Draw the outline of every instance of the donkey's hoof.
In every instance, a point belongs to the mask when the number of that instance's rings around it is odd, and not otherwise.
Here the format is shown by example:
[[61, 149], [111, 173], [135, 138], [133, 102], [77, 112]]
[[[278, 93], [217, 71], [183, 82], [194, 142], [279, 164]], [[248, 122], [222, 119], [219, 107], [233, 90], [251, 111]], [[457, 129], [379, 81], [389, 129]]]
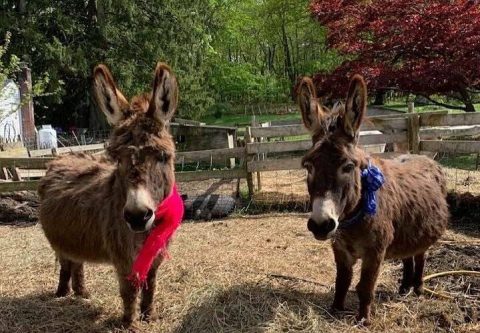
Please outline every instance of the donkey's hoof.
[[153, 313], [142, 313], [140, 317], [140, 320], [148, 323], [149, 322], [153, 322], [159, 319], [158, 315], [157, 315]]
[[369, 317], [365, 317], [363, 316], [357, 315], [356, 319], [357, 321], [357, 326], [363, 327], [367, 327], [371, 325], [372, 322], [371, 321]]
[[336, 312], [341, 312], [345, 311], [345, 306], [343, 305], [332, 304], [332, 306], [330, 308], [331, 312], [335, 313]]
[[423, 284], [419, 286], [415, 286], [414, 289], [414, 291], [417, 296], [420, 296], [424, 294], [424, 289]]
[[411, 289], [411, 286], [409, 286], [401, 285], [399, 289], [399, 293], [401, 296], [405, 296], [408, 295]]
[[56, 297], [58, 298], [65, 297], [70, 293], [70, 289], [66, 288], [62, 289], [58, 289], [55, 294], [55, 298]]
[[130, 316], [124, 315], [121, 320], [122, 324], [122, 326], [125, 328], [130, 328], [133, 322], [134, 321], [132, 316]]
[[89, 299], [90, 298], [90, 294], [89, 292], [85, 290], [80, 290], [82, 291], [75, 291], [74, 295], [81, 298], [85, 299]]

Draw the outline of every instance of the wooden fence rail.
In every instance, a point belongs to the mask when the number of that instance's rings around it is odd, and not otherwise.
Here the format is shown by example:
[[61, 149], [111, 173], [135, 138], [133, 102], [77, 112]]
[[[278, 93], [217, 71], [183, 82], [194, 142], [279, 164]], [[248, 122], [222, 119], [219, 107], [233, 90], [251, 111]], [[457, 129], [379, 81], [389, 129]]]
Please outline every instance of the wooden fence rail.
[[[250, 196], [254, 193], [253, 173], [257, 173], [257, 186], [261, 185], [260, 173], [267, 171], [296, 170], [301, 168], [301, 155], [312, 146], [310, 137], [302, 125], [287, 125], [283, 126], [260, 127], [262, 126], [247, 127], [245, 133], [245, 147], [226, 148], [176, 153], [176, 164], [206, 161], [221, 158], [239, 160], [241, 166], [222, 169], [181, 172], [175, 172], [178, 182], [202, 181], [209, 179], [233, 179], [246, 178]], [[375, 147], [374, 152], [379, 147], [383, 150], [387, 144], [394, 144], [405, 148], [411, 152], [426, 154], [439, 152], [468, 154], [480, 152], [480, 141], [445, 141], [440, 139], [455, 137], [480, 136], [480, 114], [450, 114], [434, 112], [425, 114], [411, 113], [403, 115], [387, 116], [367, 118], [361, 128], [360, 145], [366, 148]], [[44, 157], [52, 154], [51, 150], [30, 151], [30, 158], [0, 158], [0, 174], [5, 179], [0, 181], [0, 192], [36, 189], [38, 181], [31, 178], [40, 178], [46, 173], [46, 166], [54, 157]], [[73, 151], [83, 151], [103, 153], [106, 144], [58, 148], [56, 153], [61, 154]], [[398, 155], [398, 152], [374, 154], [381, 157], [390, 158]], [[272, 138], [279, 138], [279, 141], [271, 141]], [[20, 181], [10, 181], [9, 178]]]

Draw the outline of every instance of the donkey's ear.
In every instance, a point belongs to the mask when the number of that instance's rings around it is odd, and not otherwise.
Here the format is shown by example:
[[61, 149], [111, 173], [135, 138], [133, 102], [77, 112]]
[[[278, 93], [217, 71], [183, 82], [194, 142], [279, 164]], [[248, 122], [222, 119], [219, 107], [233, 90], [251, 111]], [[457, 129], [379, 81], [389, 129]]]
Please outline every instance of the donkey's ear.
[[160, 122], [166, 122], [170, 120], [176, 110], [178, 102], [178, 86], [176, 78], [169, 66], [163, 63], [158, 63], [156, 68], [152, 96], [147, 114]]
[[325, 115], [322, 109], [318, 103], [315, 88], [312, 80], [308, 77], [304, 77], [301, 81], [298, 88], [297, 93], [297, 101], [299, 105], [301, 112], [303, 122], [305, 127], [313, 134], [314, 134], [322, 128], [322, 123], [324, 120]]
[[129, 103], [117, 87], [110, 71], [105, 65], [102, 64], [95, 67], [93, 74], [93, 90], [96, 102], [101, 111], [105, 114], [108, 122], [112, 125], [115, 125], [125, 117], [124, 111], [128, 109]]
[[348, 137], [354, 141], [357, 139], [360, 127], [364, 116], [366, 112], [367, 100], [367, 89], [363, 77], [357, 74], [353, 76], [350, 82], [346, 102], [344, 114], [341, 121], [343, 130]]

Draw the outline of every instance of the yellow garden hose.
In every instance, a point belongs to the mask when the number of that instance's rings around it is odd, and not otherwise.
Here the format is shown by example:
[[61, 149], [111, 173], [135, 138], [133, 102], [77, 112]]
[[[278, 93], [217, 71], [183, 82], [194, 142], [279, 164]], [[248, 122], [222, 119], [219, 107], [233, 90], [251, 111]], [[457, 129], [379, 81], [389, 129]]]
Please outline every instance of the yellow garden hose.
[[[438, 277], [450, 275], [467, 275], [480, 276], [480, 272], [476, 271], [471, 271], [462, 270], [458, 271], [450, 271], [435, 273], [424, 277], [423, 280], [425, 282], [431, 279]], [[437, 297], [448, 299], [453, 299], [455, 298], [445, 293], [439, 292], [434, 291], [425, 287], [423, 288], [424, 292], [425, 292]]]

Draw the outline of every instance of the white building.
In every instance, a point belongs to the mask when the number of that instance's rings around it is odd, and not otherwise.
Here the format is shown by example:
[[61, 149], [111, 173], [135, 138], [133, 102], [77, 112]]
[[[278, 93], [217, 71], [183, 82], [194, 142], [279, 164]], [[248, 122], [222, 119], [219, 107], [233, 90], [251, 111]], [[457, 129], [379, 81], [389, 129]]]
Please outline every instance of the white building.
[[0, 91], [0, 142], [14, 142], [19, 140], [22, 136], [22, 126], [20, 102], [21, 98], [19, 88], [13, 80], [7, 80]]

